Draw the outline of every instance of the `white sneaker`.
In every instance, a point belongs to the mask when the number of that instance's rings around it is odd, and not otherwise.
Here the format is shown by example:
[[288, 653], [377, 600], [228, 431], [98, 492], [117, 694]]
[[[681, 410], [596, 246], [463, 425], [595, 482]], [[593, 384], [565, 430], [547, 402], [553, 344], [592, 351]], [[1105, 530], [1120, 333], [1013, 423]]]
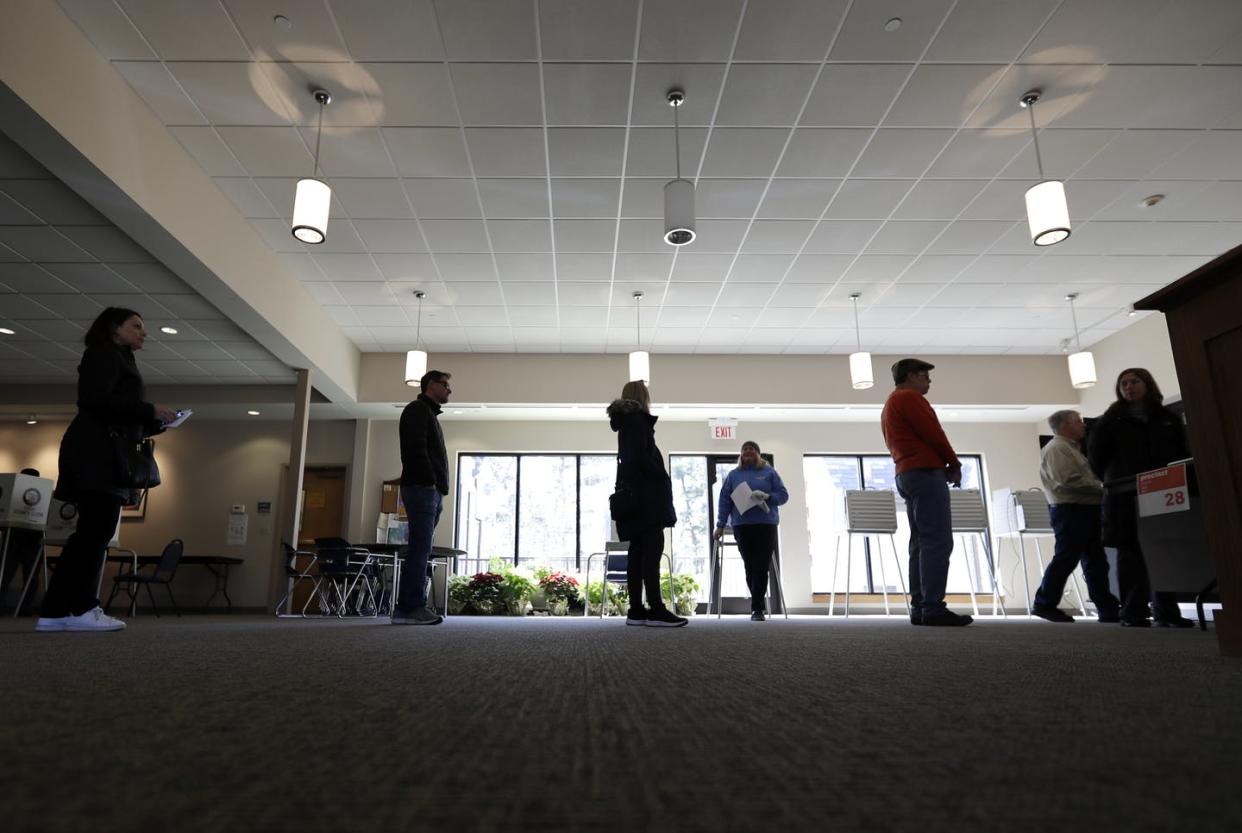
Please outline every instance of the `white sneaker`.
[[65, 618], [64, 625], [60, 630], [76, 632], [85, 632], [96, 631], [100, 632], [125, 630], [126, 625], [123, 621], [106, 615], [101, 607], [97, 606], [91, 610], [79, 616], [70, 616]]
[[40, 632], [51, 632], [64, 631], [69, 617], [40, 617], [37, 622], [36, 626], [36, 630]]

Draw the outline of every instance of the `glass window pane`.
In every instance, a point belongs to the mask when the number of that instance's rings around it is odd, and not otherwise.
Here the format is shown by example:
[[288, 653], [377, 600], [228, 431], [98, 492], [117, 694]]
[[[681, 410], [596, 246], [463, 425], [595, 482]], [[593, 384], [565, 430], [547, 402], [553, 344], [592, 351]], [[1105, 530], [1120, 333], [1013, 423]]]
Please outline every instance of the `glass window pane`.
[[[844, 491], [861, 487], [858, 468], [858, 458], [852, 455], [843, 456], [809, 456], [802, 458], [806, 488], [808, 544], [811, 558], [812, 591], [818, 593], [831, 592], [834, 588], [833, 567], [840, 537], [840, 553], [836, 571], [835, 588], [838, 593], [846, 589], [845, 538], [838, 533], [846, 527], [844, 507]], [[856, 541], [854, 545], [854, 558], [850, 572], [850, 588], [852, 592], [866, 592], [867, 578], [861, 543]]]
[[586, 567], [586, 559], [590, 554], [603, 551], [605, 542], [612, 538], [612, 525], [608, 500], [615, 487], [616, 469], [616, 455], [583, 455], [580, 459], [580, 503], [579, 507], [580, 529], [579, 554], [582, 568]]
[[710, 535], [709, 507], [707, 488], [707, 460], [705, 456], [673, 455], [670, 460], [670, 474], [672, 481], [673, 499], [678, 521], [672, 530], [672, 556], [675, 560], [677, 573], [692, 573], [700, 585], [699, 600], [707, 600], [709, 579]]
[[577, 480], [577, 455], [537, 456], [520, 456], [519, 519], [519, 564], [547, 564], [552, 570], [571, 571], [576, 569], [577, 537], [576, 528]]
[[516, 527], [516, 501], [517, 457], [509, 455], [460, 455], [459, 462], [456, 542], [458, 547], [469, 554], [458, 560], [458, 572], [470, 574], [486, 570], [489, 559], [500, 558], [509, 561], [513, 558]]

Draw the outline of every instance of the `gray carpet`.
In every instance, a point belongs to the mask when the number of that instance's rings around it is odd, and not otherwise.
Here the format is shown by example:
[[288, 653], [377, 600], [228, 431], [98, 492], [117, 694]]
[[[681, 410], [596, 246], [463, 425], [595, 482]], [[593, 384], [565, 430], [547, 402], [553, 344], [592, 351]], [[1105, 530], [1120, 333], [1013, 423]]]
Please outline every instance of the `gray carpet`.
[[1242, 828], [1242, 795], [1233, 766], [1242, 740], [1242, 661], [1218, 658], [1213, 633], [1127, 630], [1086, 621], [1071, 625], [979, 622], [964, 630], [913, 628], [896, 620], [695, 621], [683, 630], [629, 629], [619, 621], [453, 618], [439, 628], [392, 627], [369, 621], [286, 621], [218, 616], [136, 621], [125, 634], [34, 634], [30, 621], [0, 624], [0, 695], [2, 699], [0, 821], [7, 831], [162, 830], [622, 830], [728, 831], [781, 830], [1236, 830]]

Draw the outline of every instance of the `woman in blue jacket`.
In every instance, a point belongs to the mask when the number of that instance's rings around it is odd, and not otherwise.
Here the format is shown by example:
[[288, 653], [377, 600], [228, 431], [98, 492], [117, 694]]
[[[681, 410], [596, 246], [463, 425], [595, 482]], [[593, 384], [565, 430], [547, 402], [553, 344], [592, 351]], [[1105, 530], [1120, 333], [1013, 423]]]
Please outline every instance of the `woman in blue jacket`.
[[[761, 456], [760, 447], [753, 440], [743, 443], [738, 466], [727, 475], [721, 487], [715, 536], [718, 541], [722, 539], [726, 526], [731, 526], [744, 564], [747, 584], [751, 594], [752, 621], [764, 621], [770, 559], [775, 549], [779, 519], [778, 507], [788, 502], [788, 492], [779, 475]], [[746, 483], [750, 490], [748, 505], [739, 506], [734, 503], [733, 494], [741, 483]]]

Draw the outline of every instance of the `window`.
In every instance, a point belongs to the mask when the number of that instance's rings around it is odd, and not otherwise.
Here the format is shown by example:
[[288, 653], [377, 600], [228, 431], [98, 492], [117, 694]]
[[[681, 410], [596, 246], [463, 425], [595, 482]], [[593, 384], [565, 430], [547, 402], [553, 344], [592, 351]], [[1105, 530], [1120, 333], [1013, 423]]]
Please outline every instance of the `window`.
[[546, 564], [555, 570], [581, 571], [589, 554], [602, 550], [611, 533], [608, 499], [615, 484], [615, 454], [461, 454], [458, 459], [456, 546], [468, 553], [459, 559], [459, 571], [467, 574], [485, 570], [490, 560], [498, 558], [517, 564]]
[[[808, 541], [812, 568], [812, 590], [817, 593], [842, 592], [846, 589], [845, 540], [841, 540], [837, 577], [831, 576], [839, 530], [845, 526], [844, 491], [859, 488], [896, 490], [894, 465], [888, 455], [807, 455], [803, 463], [807, 492]], [[888, 538], [871, 536], [864, 545], [858, 536], [854, 542], [849, 585], [850, 592], [880, 593], [882, 589], [900, 594], [903, 582], [908, 581], [907, 562], [910, 536], [904, 501], [896, 494], [898, 529], [894, 537], [898, 557], [894, 559]], [[957, 536], [948, 576], [947, 593], [969, 593], [973, 584], [975, 591], [990, 593], [991, 587], [986, 554], [977, 535]], [[982, 459], [977, 455], [962, 455], [963, 470], [962, 489], [981, 489], [986, 507], [987, 497], [983, 482]], [[901, 574], [897, 573], [896, 564], [901, 564]]]

